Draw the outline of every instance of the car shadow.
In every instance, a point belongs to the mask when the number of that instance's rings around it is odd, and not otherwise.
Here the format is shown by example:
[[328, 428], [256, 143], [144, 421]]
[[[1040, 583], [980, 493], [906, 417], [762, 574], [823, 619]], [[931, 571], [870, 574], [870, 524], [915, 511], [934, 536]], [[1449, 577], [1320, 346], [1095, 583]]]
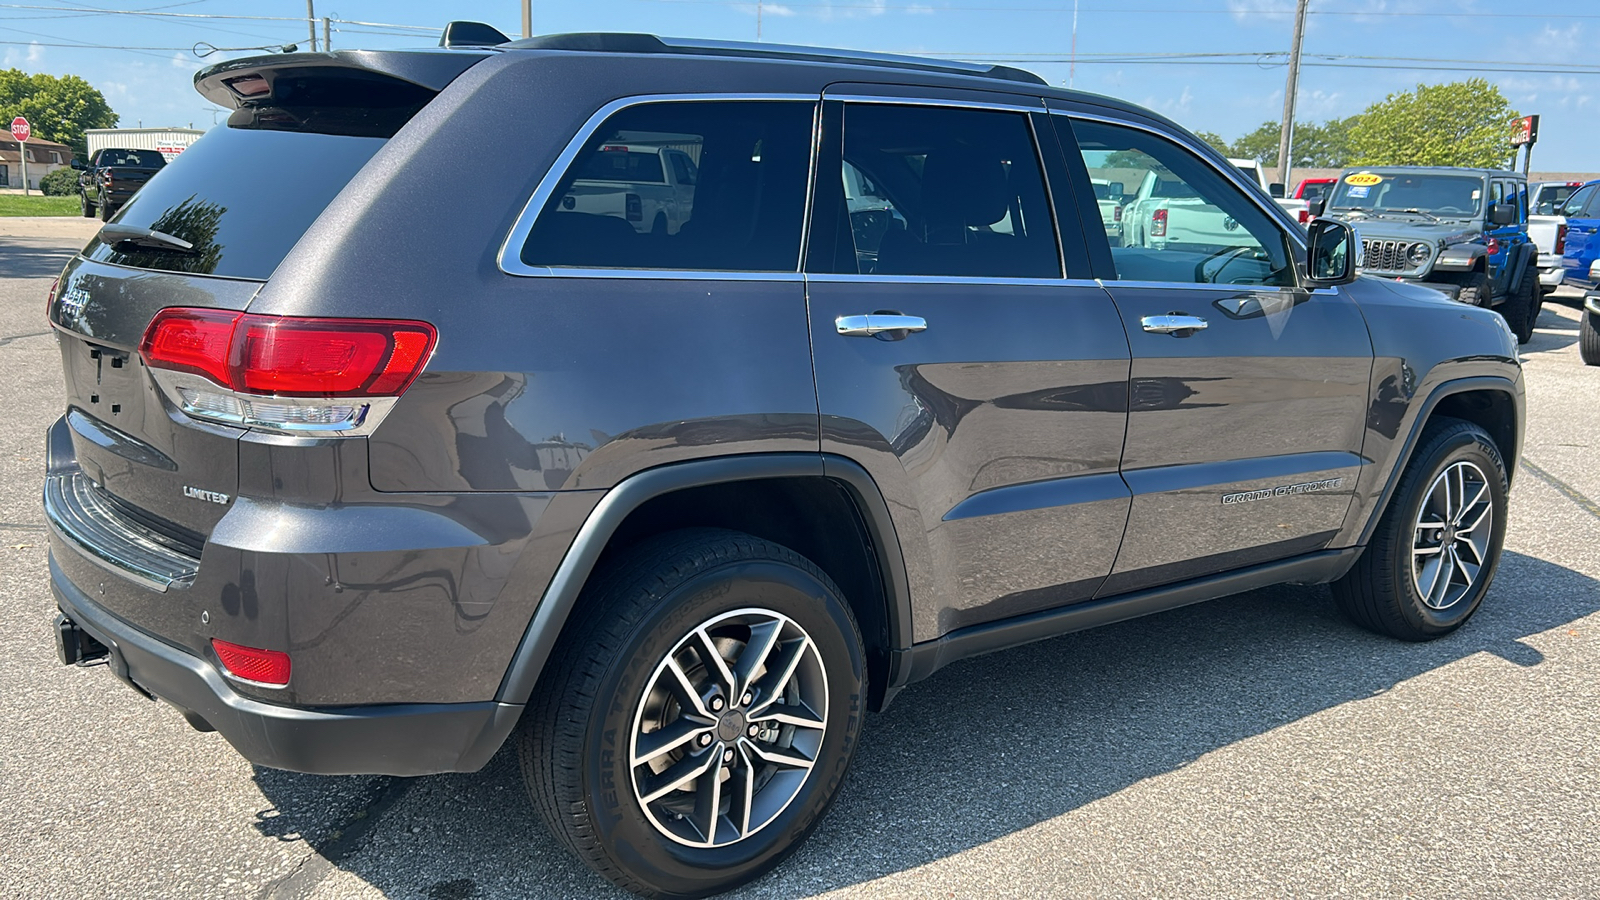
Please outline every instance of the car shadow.
[[[1468, 626], [1438, 641], [1413, 645], [1359, 631], [1338, 615], [1327, 587], [1277, 586], [958, 663], [903, 692], [888, 711], [868, 718], [855, 759], [837, 803], [805, 846], [778, 870], [730, 897], [807, 897], [905, 871], [986, 844], [1184, 766], [1208, 753], [1351, 701], [1377, 696], [1408, 680], [1482, 652], [1523, 667], [1539, 666], [1545, 657], [1523, 640], [1600, 611], [1600, 581], [1535, 557], [1506, 551], [1490, 597]], [[561, 849], [532, 811], [523, 790], [514, 754], [505, 749], [479, 774], [359, 781], [382, 796], [361, 818], [384, 820], [352, 840], [334, 831], [306, 840], [335, 867], [391, 896], [432, 898], [622, 896]], [[298, 809], [309, 815], [319, 794], [349, 795], [358, 779], [327, 779], [258, 770], [257, 782], [277, 812], [270, 818], [277, 833], [292, 834]]]
[[63, 248], [58, 239], [18, 237], [0, 237], [0, 264], [7, 278], [54, 278], [60, 275], [63, 268], [77, 251], [77, 247]]
[[1559, 351], [1571, 346], [1578, 341], [1579, 331], [1579, 323], [1563, 316], [1549, 308], [1552, 301], [1546, 297], [1545, 306], [1535, 323], [1536, 330], [1529, 342], [1519, 347], [1519, 353], [1524, 356], [1535, 353], [1545, 353]]

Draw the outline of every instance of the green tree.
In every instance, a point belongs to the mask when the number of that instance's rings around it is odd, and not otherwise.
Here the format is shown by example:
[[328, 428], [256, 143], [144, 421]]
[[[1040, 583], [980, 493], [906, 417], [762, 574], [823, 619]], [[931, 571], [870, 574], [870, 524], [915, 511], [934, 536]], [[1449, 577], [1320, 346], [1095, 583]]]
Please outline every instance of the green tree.
[[1352, 165], [1426, 165], [1500, 168], [1507, 165], [1512, 155], [1510, 138], [1514, 122], [1519, 116], [1498, 89], [1483, 78], [1477, 78], [1439, 85], [1418, 84], [1415, 91], [1392, 94], [1359, 115], [1349, 131]]
[[[1302, 122], [1296, 124], [1293, 140], [1292, 152], [1294, 167], [1341, 168], [1350, 158], [1349, 131], [1356, 117], [1330, 121], [1321, 124]], [[1256, 159], [1264, 166], [1277, 167], [1281, 125], [1278, 121], [1268, 121], [1231, 144], [1218, 146], [1230, 157]]]
[[16, 69], [0, 70], [0, 119], [7, 123], [19, 115], [27, 117], [37, 138], [68, 144], [78, 158], [86, 157], [85, 129], [114, 127], [119, 118], [99, 91], [82, 78], [74, 75], [58, 77], [42, 73], [31, 75]]
[[1231, 155], [1231, 150], [1229, 144], [1219, 135], [1215, 133], [1206, 131], [1197, 131], [1195, 135], [1226, 156]]

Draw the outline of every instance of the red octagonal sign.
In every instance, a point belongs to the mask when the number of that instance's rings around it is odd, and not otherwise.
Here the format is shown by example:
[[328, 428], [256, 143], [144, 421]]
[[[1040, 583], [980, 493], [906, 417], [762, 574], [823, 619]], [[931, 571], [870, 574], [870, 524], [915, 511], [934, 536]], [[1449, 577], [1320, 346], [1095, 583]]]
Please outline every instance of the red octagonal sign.
[[25, 142], [31, 137], [31, 127], [28, 121], [24, 117], [18, 116], [11, 121], [10, 130], [13, 137], [20, 142]]

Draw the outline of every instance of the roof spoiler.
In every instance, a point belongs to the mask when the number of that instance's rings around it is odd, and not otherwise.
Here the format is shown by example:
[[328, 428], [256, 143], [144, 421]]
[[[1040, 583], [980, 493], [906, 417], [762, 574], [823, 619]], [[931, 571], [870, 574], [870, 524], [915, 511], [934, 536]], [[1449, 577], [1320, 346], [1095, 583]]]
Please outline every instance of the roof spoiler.
[[412, 84], [436, 93], [473, 65], [494, 54], [490, 51], [471, 52], [435, 50], [413, 51], [382, 51], [345, 50], [329, 53], [301, 53], [258, 56], [230, 60], [207, 67], [195, 74], [194, 83], [198, 92], [214, 103], [228, 109], [273, 102], [278, 78], [312, 76], [325, 78], [340, 75], [353, 79], [385, 79]]
[[508, 43], [513, 39], [491, 26], [483, 23], [468, 21], [452, 21], [446, 25], [439, 41], [439, 46], [446, 48], [490, 47]]

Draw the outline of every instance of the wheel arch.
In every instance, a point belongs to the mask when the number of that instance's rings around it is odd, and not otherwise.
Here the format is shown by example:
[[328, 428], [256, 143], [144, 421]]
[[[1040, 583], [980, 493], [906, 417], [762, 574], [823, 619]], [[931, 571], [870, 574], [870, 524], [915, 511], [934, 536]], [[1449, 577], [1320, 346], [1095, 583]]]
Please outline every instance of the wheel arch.
[[883, 498], [865, 469], [842, 457], [803, 453], [745, 455], [675, 463], [637, 473], [608, 491], [580, 529], [545, 592], [504, 676], [496, 700], [525, 705], [589, 578], [608, 557], [649, 536], [682, 527], [713, 526], [733, 528], [788, 546], [820, 566], [840, 587], [859, 620], [869, 665], [869, 708], [880, 709], [905, 677], [897, 668], [911, 636], [909, 590], [898, 541]]
[[1480, 425], [1495, 441], [1507, 469], [1508, 486], [1513, 477], [1520, 452], [1522, 429], [1522, 407], [1515, 382], [1503, 376], [1475, 376], [1448, 381], [1437, 386], [1427, 397], [1417, 415], [1404, 444], [1387, 478], [1379, 500], [1371, 509], [1360, 533], [1359, 545], [1366, 546], [1393, 496], [1402, 475], [1409, 464], [1429, 422], [1439, 417], [1457, 418]]

